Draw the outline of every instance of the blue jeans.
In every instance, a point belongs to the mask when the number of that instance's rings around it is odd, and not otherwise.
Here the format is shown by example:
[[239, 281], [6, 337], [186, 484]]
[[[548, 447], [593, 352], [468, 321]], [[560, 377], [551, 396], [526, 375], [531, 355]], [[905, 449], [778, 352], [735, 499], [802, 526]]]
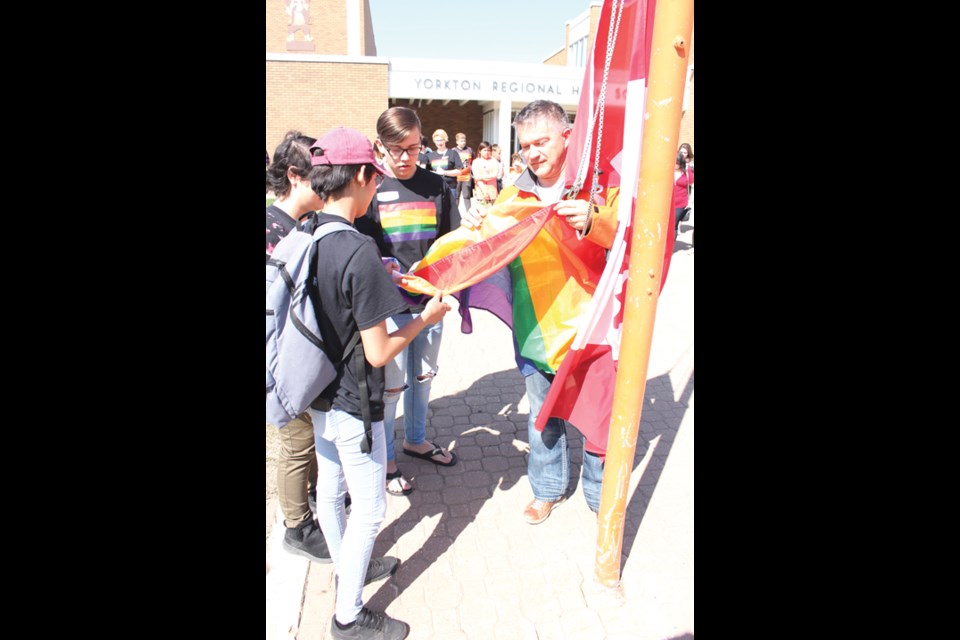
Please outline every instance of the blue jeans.
[[[442, 336], [442, 321], [426, 327], [390, 362], [385, 365], [384, 420], [387, 460], [395, 461], [395, 414], [401, 391], [389, 391], [393, 389], [403, 389], [404, 409], [404, 438], [410, 445], [422, 444], [426, 439], [426, 422], [429, 398], [432, 381], [438, 370], [437, 360]], [[387, 332], [391, 333], [413, 321], [420, 314], [401, 314], [387, 319]]]
[[[335, 615], [342, 625], [354, 621], [362, 606], [362, 588], [375, 540], [386, 513], [385, 483], [386, 465], [384, 446], [383, 422], [372, 422], [372, 446], [369, 454], [361, 452], [361, 443], [365, 438], [363, 421], [337, 409], [324, 413], [308, 409], [313, 421], [318, 467], [317, 496], [317, 518], [330, 551], [339, 582], [336, 598]], [[344, 497], [348, 488], [352, 499], [352, 511], [348, 521], [344, 507]]]
[[[537, 370], [524, 378], [530, 409], [528, 421], [528, 437], [530, 448], [528, 459], [528, 478], [536, 500], [553, 502], [566, 495], [569, 484], [569, 449], [566, 437], [566, 424], [564, 420], [551, 417], [542, 432], [537, 431], [534, 426], [554, 376]], [[593, 512], [599, 511], [603, 466], [599, 457], [584, 451], [581, 477], [585, 499]]]

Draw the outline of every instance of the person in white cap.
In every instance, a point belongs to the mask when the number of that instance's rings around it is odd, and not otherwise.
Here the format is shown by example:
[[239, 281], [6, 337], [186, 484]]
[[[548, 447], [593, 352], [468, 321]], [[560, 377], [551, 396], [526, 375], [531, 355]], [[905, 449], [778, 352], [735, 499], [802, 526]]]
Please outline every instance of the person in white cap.
[[[395, 573], [400, 560], [390, 557], [370, 560], [374, 542], [386, 512], [385, 482], [386, 466], [383, 395], [385, 366], [426, 327], [439, 321], [451, 307], [437, 297], [432, 298], [415, 320], [390, 334], [385, 319], [408, 310], [371, 237], [346, 231], [329, 235], [319, 240], [316, 253], [318, 317], [325, 344], [337, 354], [358, 331], [367, 364], [363, 381], [356, 379], [352, 354], [344, 354], [341, 376], [320, 395], [332, 406], [326, 413], [311, 409], [318, 461], [317, 515], [337, 572], [336, 610], [331, 621], [331, 637], [341, 639], [403, 640], [409, 633], [409, 625], [363, 606], [362, 586]], [[385, 173], [377, 163], [371, 143], [360, 131], [339, 127], [319, 138], [311, 148], [311, 187], [325, 203], [317, 218], [318, 225], [336, 221], [352, 223], [366, 212], [377, 188], [376, 175]], [[363, 388], [368, 395], [371, 425], [370, 441], [365, 430], [360, 397]], [[342, 501], [348, 488], [354, 502], [348, 523]]]

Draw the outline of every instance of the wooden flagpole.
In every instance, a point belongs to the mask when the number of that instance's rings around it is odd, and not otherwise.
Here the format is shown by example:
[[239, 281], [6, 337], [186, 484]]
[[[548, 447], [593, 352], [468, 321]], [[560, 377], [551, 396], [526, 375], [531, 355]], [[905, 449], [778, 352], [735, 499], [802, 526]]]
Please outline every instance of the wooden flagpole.
[[685, 78], [688, 65], [693, 16], [693, 0], [656, 0], [639, 171], [632, 234], [619, 360], [601, 496], [595, 570], [596, 577], [605, 587], [619, 587], [620, 568], [627, 494], [641, 417], [653, 330], [660, 288], [664, 253], [669, 230], [669, 213], [672, 207], [673, 171], [677, 149]]

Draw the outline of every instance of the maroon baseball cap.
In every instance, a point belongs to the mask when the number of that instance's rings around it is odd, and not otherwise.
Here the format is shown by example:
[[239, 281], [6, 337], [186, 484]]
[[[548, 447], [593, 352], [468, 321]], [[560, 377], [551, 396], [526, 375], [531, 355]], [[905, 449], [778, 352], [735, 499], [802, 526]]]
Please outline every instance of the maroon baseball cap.
[[[312, 156], [311, 161], [313, 166], [322, 165], [351, 165], [372, 164], [378, 173], [382, 175], [387, 175], [378, 163], [374, 153], [372, 144], [365, 135], [354, 129], [342, 127], [338, 127], [325, 134], [310, 147]], [[320, 155], [314, 154], [317, 149], [321, 151]]]

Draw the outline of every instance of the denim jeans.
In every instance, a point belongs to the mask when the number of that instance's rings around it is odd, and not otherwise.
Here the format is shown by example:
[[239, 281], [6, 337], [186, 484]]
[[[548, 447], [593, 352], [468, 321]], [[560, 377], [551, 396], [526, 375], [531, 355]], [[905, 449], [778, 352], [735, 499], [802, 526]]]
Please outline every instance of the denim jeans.
[[[313, 422], [318, 464], [317, 517], [329, 549], [339, 581], [336, 598], [335, 616], [343, 625], [354, 621], [362, 606], [362, 588], [375, 540], [386, 513], [385, 482], [386, 468], [383, 421], [372, 422], [373, 443], [369, 455], [361, 452], [361, 443], [365, 438], [363, 421], [335, 408], [325, 413], [309, 409]], [[343, 502], [348, 489], [352, 499], [352, 511], [348, 521]]]
[[[535, 499], [543, 501], [555, 501], [566, 494], [569, 486], [569, 449], [566, 436], [566, 424], [564, 420], [551, 417], [542, 432], [538, 432], [534, 425], [548, 392], [554, 376], [536, 371], [524, 378], [530, 409], [528, 421], [528, 437], [530, 448], [528, 459], [528, 477]], [[599, 508], [603, 469], [600, 458], [584, 451], [582, 469], [583, 492], [590, 509], [597, 513]]]
[[[438, 369], [437, 361], [442, 335], [442, 321], [426, 327], [390, 362], [385, 365], [384, 420], [387, 460], [395, 461], [395, 414], [401, 392], [388, 390], [406, 388], [403, 392], [404, 408], [404, 438], [410, 444], [420, 444], [426, 441], [426, 420], [431, 386]], [[420, 314], [401, 314], [387, 319], [387, 332], [391, 333], [413, 321]], [[418, 380], [418, 376], [427, 376], [422, 380]]]

